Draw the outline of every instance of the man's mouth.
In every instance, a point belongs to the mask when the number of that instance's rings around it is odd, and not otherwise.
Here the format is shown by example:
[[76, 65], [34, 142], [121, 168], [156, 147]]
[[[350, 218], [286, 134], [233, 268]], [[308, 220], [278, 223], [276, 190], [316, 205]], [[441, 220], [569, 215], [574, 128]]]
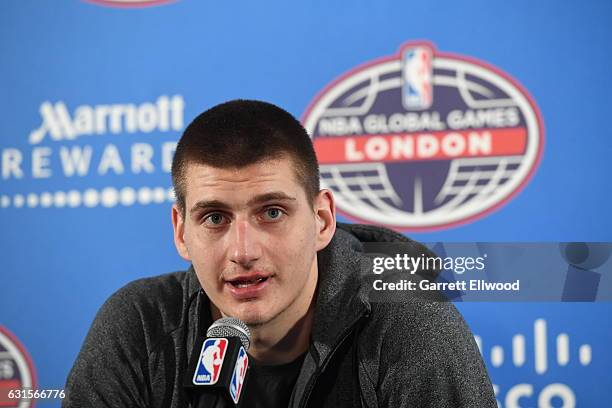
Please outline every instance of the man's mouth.
[[262, 292], [269, 284], [273, 277], [273, 275], [265, 274], [261, 272], [250, 272], [252, 273], [243, 274], [235, 276], [229, 279], [224, 280], [226, 288], [233, 297], [239, 300], [252, 299], [259, 297], [264, 292]]
[[237, 288], [244, 288], [256, 285], [266, 281], [269, 277], [256, 277], [258, 278], [250, 279], [240, 279], [228, 281], [227, 282], [231, 285]]

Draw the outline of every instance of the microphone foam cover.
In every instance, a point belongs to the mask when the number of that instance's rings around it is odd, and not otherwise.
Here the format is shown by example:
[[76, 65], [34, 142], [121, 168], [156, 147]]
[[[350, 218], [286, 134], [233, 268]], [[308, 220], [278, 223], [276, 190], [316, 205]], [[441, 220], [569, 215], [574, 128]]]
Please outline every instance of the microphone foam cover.
[[217, 320], [207, 329], [207, 337], [238, 337], [246, 351], [248, 351], [250, 344], [250, 332], [246, 324], [242, 321], [233, 317], [225, 317]]

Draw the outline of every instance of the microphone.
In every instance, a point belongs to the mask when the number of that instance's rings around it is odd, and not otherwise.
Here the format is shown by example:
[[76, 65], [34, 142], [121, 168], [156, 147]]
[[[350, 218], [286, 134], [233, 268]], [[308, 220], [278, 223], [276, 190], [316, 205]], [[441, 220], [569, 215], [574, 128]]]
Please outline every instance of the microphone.
[[247, 352], [250, 345], [250, 332], [245, 323], [238, 319], [231, 317], [226, 317], [217, 320], [207, 329], [206, 338], [197, 339], [184, 381], [184, 387], [191, 396], [194, 407], [235, 407], [240, 406], [240, 397], [245, 385], [249, 364]]

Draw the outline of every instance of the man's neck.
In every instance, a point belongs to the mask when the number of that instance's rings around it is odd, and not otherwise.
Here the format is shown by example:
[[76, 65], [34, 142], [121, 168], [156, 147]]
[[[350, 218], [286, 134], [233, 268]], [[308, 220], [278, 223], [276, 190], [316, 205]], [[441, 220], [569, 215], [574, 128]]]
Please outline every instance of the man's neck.
[[305, 314], [300, 318], [290, 327], [283, 327], [281, 322], [274, 321], [262, 326], [251, 327], [251, 345], [249, 353], [257, 363], [268, 365], [275, 365], [287, 363], [293, 361], [308, 350], [314, 315], [314, 301]]

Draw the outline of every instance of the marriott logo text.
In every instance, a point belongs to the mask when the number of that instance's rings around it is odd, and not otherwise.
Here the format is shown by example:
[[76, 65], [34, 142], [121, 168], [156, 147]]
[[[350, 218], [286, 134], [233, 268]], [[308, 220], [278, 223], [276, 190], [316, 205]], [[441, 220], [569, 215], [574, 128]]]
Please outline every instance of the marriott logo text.
[[142, 132], [149, 133], [157, 130], [162, 132], [183, 130], [185, 100], [179, 95], [170, 96], [160, 95], [154, 103], [148, 102], [139, 104], [81, 105], [75, 108], [71, 116], [65, 103], [60, 100], [54, 104], [48, 101], [43, 102], [39, 109], [42, 121], [41, 125], [29, 134], [29, 144], [40, 144], [48, 134], [53, 141], [73, 140], [80, 136]]

